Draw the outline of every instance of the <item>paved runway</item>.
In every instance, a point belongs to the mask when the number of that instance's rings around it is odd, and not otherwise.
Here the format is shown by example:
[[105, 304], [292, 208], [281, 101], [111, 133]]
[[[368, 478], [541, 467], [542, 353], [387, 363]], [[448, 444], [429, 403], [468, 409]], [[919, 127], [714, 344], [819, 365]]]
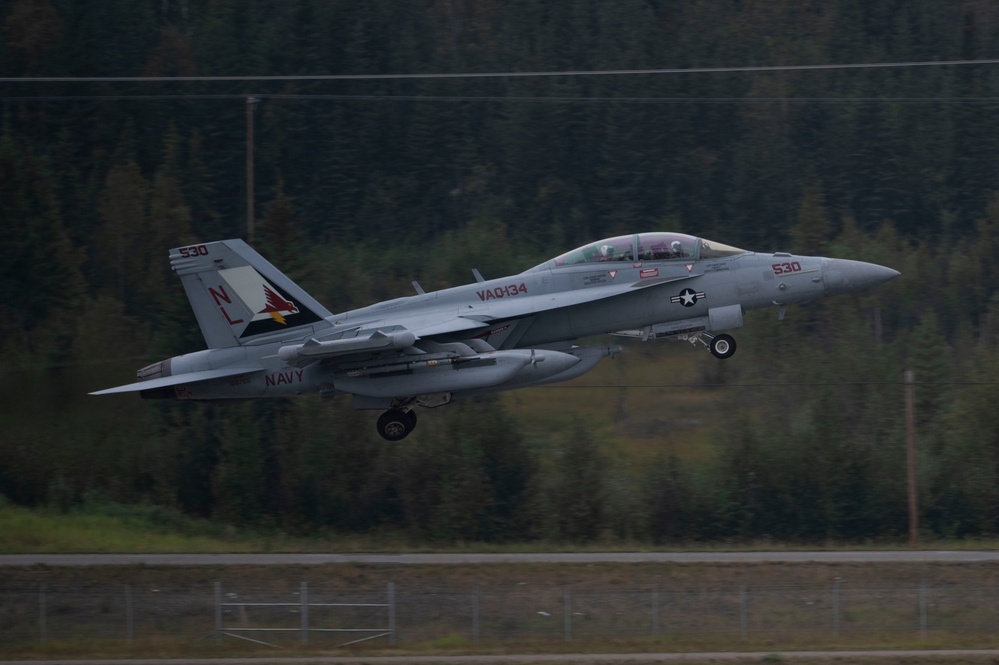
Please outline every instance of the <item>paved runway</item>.
[[900, 551], [731, 552], [635, 552], [583, 553], [425, 553], [393, 554], [364, 553], [346, 554], [331, 553], [201, 554], [26, 554], [0, 555], [0, 566], [95, 566], [118, 565], [190, 566], [258, 565], [315, 565], [353, 563], [368, 564], [417, 565], [528, 563], [832, 563], [968, 563], [999, 562], [999, 550], [923, 551]]

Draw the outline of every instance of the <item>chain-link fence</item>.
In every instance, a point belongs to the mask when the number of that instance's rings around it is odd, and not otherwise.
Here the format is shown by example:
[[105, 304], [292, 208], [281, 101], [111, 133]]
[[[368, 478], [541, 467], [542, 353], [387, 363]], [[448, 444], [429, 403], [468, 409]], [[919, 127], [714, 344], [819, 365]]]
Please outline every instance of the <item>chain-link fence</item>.
[[276, 645], [296, 644], [323, 647], [368, 641], [379, 645], [448, 640], [466, 643], [517, 641], [566, 641], [647, 636], [674, 640], [719, 639], [788, 640], [796, 637], [830, 642], [838, 640], [864, 641], [867, 636], [908, 641], [946, 636], [988, 638], [999, 633], [999, 588], [919, 584], [908, 587], [860, 587], [837, 582], [825, 587], [803, 586], [772, 587], [745, 585], [732, 588], [688, 590], [653, 587], [584, 589], [569, 587], [497, 589], [450, 589], [400, 588], [393, 584], [361, 591], [324, 589], [303, 581], [245, 587], [217, 584], [183, 587], [136, 585], [0, 584], [0, 648], [96, 639], [129, 640], [172, 638], [219, 640], [237, 639]]

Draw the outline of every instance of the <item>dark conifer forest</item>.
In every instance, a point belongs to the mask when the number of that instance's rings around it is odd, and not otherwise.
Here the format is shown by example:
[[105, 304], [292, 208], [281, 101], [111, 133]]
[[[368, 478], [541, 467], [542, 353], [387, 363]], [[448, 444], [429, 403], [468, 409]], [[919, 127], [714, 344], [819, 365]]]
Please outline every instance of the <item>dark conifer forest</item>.
[[[653, 544], [707, 541], [880, 542], [905, 539], [906, 528], [904, 371], [914, 371], [921, 529], [928, 538], [978, 538], [999, 536], [999, 409], [996, 405], [999, 329], [999, 6], [990, 0], [294, 0], [0, 0], [0, 496], [20, 505], [66, 508], [93, 500], [163, 506], [228, 524], [300, 534], [394, 533], [422, 543], [628, 540]], [[169, 270], [166, 250], [187, 243], [247, 236], [247, 134], [253, 117], [253, 245], [334, 312], [410, 293], [413, 278], [428, 289], [469, 282], [471, 267], [490, 277], [519, 272], [587, 241], [624, 233], [673, 229], [757, 251], [791, 251], [876, 262], [900, 270], [903, 276], [872, 291], [795, 308], [778, 324], [775, 311], [748, 316], [737, 356], [723, 363], [686, 345], [629, 344], [602, 376], [604, 393], [538, 388], [518, 398], [489, 398], [427, 412], [416, 435], [393, 445], [376, 437], [370, 413], [352, 411], [349, 400], [309, 398], [231, 405], [143, 402], [134, 396], [90, 397], [86, 392], [131, 381], [138, 366], [205, 346], [178, 280]], [[630, 390], [653, 377], [668, 385], [674, 362], [696, 379], [686, 389]], [[676, 415], [685, 403], [701, 419], [685, 433]], [[530, 73], [546, 76], [423, 77], [398, 75]], [[604, 412], [586, 408], [584, 398], [618, 405]], [[644, 424], [627, 415], [641, 402]]]

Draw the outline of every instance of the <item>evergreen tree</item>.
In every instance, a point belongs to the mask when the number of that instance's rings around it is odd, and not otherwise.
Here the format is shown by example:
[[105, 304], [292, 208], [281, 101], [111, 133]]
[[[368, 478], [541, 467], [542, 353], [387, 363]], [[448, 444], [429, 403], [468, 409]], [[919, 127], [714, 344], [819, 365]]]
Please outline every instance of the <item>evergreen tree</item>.
[[240, 525], [256, 525], [268, 522], [265, 518], [272, 518], [278, 511], [274, 503], [274, 485], [271, 477], [275, 469], [268, 439], [265, 434], [269, 429], [268, 424], [275, 421], [275, 413], [283, 407], [269, 403], [263, 406], [225, 406], [218, 443], [218, 462], [211, 471], [212, 516], [225, 522]]
[[564, 541], [577, 542], [592, 541], [601, 535], [604, 514], [606, 461], [590, 431], [582, 423], [574, 427], [558, 450], [554, 471], [546, 502], [551, 529], [548, 535]]
[[55, 359], [62, 357], [71, 345], [73, 321], [84, 286], [79, 270], [82, 256], [66, 232], [50, 183], [50, 171], [45, 161], [35, 156], [28, 146], [18, 145], [6, 129], [0, 136], [0, 215], [6, 221], [0, 228], [0, 241], [6, 255], [0, 267], [0, 278], [4, 285], [0, 297], [0, 349], [8, 359], [36, 353]]
[[648, 535], [655, 544], [682, 542], [700, 535], [693, 531], [694, 523], [693, 490], [687, 473], [679, 459], [674, 455], [670, 455], [668, 459], [656, 458], [651, 462], [646, 479], [644, 503], [648, 511]]

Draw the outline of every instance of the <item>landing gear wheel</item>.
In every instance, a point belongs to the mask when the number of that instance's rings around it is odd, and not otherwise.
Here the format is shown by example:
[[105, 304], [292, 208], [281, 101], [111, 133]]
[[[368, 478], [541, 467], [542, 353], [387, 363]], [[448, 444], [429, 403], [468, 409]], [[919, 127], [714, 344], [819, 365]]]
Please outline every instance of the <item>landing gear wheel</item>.
[[714, 356], [720, 359], [725, 359], [730, 357], [736, 352], [736, 343], [733, 337], [723, 334], [715, 337], [710, 341], [709, 350]]
[[415, 428], [416, 422], [416, 414], [412, 411], [405, 411], [401, 409], [392, 409], [385, 412], [378, 418], [376, 427], [379, 434], [385, 439], [391, 441], [399, 441], [406, 437]]

